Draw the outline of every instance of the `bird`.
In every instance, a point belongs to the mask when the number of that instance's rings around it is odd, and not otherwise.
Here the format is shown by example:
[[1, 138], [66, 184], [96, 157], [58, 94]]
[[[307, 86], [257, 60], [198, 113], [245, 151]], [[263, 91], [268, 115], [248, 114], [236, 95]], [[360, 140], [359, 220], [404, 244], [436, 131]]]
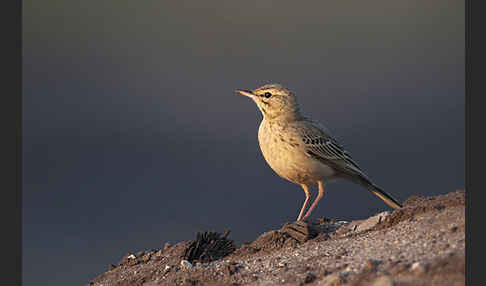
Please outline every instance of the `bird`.
[[[250, 98], [255, 102], [263, 117], [258, 130], [258, 141], [264, 159], [277, 175], [284, 179], [301, 186], [305, 194], [305, 198], [296, 221], [307, 221], [324, 194], [324, 183], [338, 179], [345, 179], [363, 187], [381, 199], [388, 205], [394, 209], [402, 208], [401, 204], [389, 194], [372, 182], [351, 156], [325, 126], [303, 115], [295, 94], [279, 83], [269, 83], [252, 90], [237, 89], [236, 92]], [[318, 189], [318, 195], [304, 214], [310, 200], [310, 187], [317, 185]]]

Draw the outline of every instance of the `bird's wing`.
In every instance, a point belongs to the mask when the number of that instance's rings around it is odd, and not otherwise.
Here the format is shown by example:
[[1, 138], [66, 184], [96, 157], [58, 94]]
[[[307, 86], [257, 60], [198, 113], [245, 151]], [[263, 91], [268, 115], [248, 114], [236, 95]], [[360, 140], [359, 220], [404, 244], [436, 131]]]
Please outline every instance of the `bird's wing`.
[[305, 121], [305, 124], [299, 128], [299, 134], [304, 145], [307, 155], [318, 160], [330, 165], [336, 169], [348, 173], [353, 173], [362, 176], [367, 179], [367, 177], [357, 164], [351, 157], [351, 156], [330, 133], [325, 127], [316, 122], [309, 121]]
[[340, 176], [346, 177], [351, 180], [364, 186], [365, 187], [384, 201], [390, 206], [396, 209], [403, 206], [389, 194], [371, 182], [367, 175], [363, 172], [352, 158], [329, 132], [325, 127], [316, 122], [309, 121], [305, 121], [301, 121], [301, 125], [297, 128], [298, 130], [299, 136], [304, 145], [305, 151], [308, 156], [317, 160], [331, 167], [338, 172]]

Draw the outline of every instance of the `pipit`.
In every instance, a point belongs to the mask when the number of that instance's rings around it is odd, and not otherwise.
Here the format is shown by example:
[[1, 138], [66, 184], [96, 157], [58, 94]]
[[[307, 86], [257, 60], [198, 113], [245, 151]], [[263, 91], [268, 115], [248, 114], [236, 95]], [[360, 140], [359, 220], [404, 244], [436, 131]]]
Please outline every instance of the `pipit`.
[[[336, 179], [346, 179], [362, 186], [380, 198], [391, 207], [396, 209], [402, 207], [400, 203], [389, 194], [374, 184], [345, 150], [324, 126], [302, 115], [298, 103], [294, 94], [280, 84], [267, 84], [251, 91], [247, 90], [237, 90], [237, 92], [250, 98], [254, 101], [263, 115], [263, 119], [258, 130], [258, 139], [261, 151], [266, 161], [279, 176], [302, 187], [306, 197], [299, 214], [297, 221], [308, 219], [311, 214], [324, 194], [324, 183]], [[318, 184], [318, 194], [304, 216], [304, 212], [308, 205], [310, 196], [309, 186]]]

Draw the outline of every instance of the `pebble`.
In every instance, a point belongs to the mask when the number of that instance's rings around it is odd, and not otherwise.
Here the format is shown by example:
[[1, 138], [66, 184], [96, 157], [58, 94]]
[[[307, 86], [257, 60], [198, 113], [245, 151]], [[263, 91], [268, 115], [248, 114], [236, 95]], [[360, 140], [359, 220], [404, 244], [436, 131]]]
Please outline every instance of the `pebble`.
[[412, 264], [410, 269], [416, 274], [418, 275], [422, 275], [425, 274], [426, 270], [426, 267], [422, 264], [420, 262], [416, 262]]
[[193, 268], [193, 266], [189, 261], [185, 260], [181, 260], [180, 264], [183, 269], [188, 269]]
[[316, 276], [312, 273], [308, 273], [305, 278], [304, 281], [305, 285], [306, 284], [313, 282], [316, 278]]
[[150, 252], [145, 254], [141, 257], [142, 261], [146, 262], [150, 260], [152, 256], [152, 252], [151, 254]]

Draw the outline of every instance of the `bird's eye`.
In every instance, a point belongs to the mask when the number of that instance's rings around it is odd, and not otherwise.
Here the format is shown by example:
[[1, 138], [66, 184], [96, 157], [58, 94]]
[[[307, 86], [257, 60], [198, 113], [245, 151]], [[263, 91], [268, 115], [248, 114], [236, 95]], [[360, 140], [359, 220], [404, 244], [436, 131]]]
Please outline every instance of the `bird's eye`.
[[265, 92], [264, 96], [267, 98], [271, 97], [273, 95], [269, 92]]

